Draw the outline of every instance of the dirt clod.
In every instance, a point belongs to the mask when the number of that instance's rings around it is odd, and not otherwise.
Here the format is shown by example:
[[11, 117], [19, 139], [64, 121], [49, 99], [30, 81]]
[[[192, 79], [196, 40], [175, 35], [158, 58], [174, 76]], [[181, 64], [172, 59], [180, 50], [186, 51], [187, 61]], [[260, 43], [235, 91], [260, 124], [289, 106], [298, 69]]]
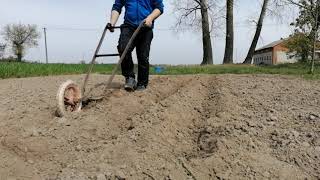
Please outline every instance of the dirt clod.
[[277, 116], [271, 115], [269, 119], [271, 121], [277, 121], [279, 119], [276, 117]]
[[96, 176], [96, 180], [107, 180], [104, 174], [99, 174]]
[[316, 116], [312, 114], [310, 114], [309, 117], [310, 120], [315, 120], [316, 118]]

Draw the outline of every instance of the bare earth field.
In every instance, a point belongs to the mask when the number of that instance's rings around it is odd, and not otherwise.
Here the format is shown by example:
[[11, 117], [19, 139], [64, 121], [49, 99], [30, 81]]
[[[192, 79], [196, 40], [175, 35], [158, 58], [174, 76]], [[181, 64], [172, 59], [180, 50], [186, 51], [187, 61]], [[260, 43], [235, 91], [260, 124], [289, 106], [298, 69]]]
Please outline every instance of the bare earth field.
[[[126, 93], [116, 84], [105, 100], [88, 104], [81, 113], [58, 119], [54, 114], [56, 102], [55, 98], [58, 87], [64, 80], [71, 79], [80, 83], [82, 76], [65, 76], [0, 80], [0, 179], [51, 179], [90, 179], [95, 180], [118, 179], [192, 180], [221, 179], [320, 179], [320, 81], [311, 81], [289, 76], [259, 75], [226, 75], [210, 76], [152, 76], [149, 89], [144, 92]], [[106, 81], [107, 76], [95, 75], [90, 81], [92, 85]], [[121, 82], [122, 78], [118, 76], [114, 82]]]

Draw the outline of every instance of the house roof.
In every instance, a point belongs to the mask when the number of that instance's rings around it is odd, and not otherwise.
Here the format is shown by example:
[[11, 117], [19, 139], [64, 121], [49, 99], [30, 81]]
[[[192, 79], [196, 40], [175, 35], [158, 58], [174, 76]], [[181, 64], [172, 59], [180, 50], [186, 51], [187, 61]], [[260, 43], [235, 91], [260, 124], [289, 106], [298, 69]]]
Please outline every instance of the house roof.
[[275, 41], [262, 47], [257, 49], [256, 51], [264, 50], [265, 49], [272, 48], [282, 43], [283, 41], [284, 43], [284, 39], [280, 39], [282, 40]]

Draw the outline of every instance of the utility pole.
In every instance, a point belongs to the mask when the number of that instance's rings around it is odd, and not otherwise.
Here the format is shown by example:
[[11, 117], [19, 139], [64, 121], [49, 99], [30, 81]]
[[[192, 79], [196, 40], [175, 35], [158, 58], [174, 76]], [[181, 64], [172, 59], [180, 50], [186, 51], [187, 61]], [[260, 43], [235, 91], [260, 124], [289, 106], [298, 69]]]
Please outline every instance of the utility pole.
[[318, 35], [319, 17], [319, 6], [320, 0], [317, 0], [316, 6], [315, 21], [314, 37], [313, 48], [312, 60], [311, 71], [312, 75], [314, 72], [315, 61], [316, 55], [316, 46]]
[[47, 43], [46, 29], [47, 28], [43, 28], [44, 30], [45, 46], [46, 58], [46, 64], [48, 64], [48, 56]]

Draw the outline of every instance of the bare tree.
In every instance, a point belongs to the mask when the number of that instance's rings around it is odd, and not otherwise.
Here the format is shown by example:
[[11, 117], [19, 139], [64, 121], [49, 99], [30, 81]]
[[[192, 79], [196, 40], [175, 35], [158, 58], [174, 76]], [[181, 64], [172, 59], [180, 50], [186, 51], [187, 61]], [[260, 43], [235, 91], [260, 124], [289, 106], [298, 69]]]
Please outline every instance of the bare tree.
[[17, 61], [21, 62], [24, 55], [27, 48], [33, 47], [38, 45], [38, 40], [40, 36], [40, 34], [37, 30], [37, 26], [35, 25], [11, 24], [13, 25], [6, 25], [3, 29], [2, 34], [7, 43], [12, 46], [13, 53], [17, 56]]
[[209, 64], [213, 64], [213, 56], [211, 36], [211, 31], [213, 30], [215, 19], [220, 18], [214, 14], [218, 8], [217, 3], [218, 0], [174, 0], [175, 11], [177, 14], [178, 19], [177, 26], [179, 27], [183, 26], [192, 27], [197, 27], [201, 26], [202, 31], [203, 53], [203, 60], [201, 64], [204, 65]]
[[269, 1], [270, 0], [263, 0], [263, 4], [261, 10], [259, 18], [257, 25], [255, 34], [250, 47], [247, 55], [245, 59], [244, 64], [250, 64], [252, 63], [252, 59], [258, 42], [261, 32], [263, 25], [263, 24], [266, 14]]
[[233, 62], [233, 57], [234, 39], [234, 31], [233, 20], [233, 16], [234, 0], [226, 0], [226, 40], [225, 53], [223, 63], [226, 64], [232, 64]]

